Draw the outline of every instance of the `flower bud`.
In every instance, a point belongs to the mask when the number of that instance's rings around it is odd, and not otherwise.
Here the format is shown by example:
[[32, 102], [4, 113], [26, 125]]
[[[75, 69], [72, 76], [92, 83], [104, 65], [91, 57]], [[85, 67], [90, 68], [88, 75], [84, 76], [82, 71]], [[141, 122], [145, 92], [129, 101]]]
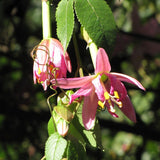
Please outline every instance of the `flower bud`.
[[57, 125], [57, 130], [60, 135], [64, 137], [67, 133], [69, 128], [69, 124], [63, 119], [61, 119], [63, 118], [59, 119], [56, 125]]

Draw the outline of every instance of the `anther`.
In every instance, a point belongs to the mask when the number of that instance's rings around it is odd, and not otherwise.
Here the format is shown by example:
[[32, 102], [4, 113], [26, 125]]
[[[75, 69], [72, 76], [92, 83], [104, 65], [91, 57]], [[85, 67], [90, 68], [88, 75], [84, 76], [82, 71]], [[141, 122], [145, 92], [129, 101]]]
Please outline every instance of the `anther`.
[[41, 72], [40, 68], [38, 68], [38, 69], [38, 73], [40, 76]]
[[118, 99], [120, 98], [118, 92], [116, 91], [114, 91], [114, 97]]
[[104, 103], [100, 101], [98, 101], [98, 105], [103, 109], [104, 109]]
[[106, 91], [104, 94], [105, 99], [108, 100], [109, 100], [110, 96], [108, 92]]

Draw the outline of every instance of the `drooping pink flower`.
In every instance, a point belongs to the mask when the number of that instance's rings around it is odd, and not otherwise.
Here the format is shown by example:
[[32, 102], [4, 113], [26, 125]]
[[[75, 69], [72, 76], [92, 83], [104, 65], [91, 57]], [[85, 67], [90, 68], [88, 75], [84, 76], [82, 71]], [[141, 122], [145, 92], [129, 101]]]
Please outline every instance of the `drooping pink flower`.
[[[58, 86], [64, 89], [75, 88], [80, 88], [80, 89], [76, 91], [72, 96], [71, 94], [70, 103], [74, 101], [77, 97], [84, 96], [84, 102], [82, 111], [82, 115], [83, 123], [86, 129], [91, 129], [94, 125], [95, 117], [98, 105], [103, 108], [106, 107], [111, 115], [114, 117], [118, 117], [118, 115], [114, 112], [116, 111], [114, 106], [115, 103], [121, 111], [131, 120], [136, 123], [136, 118], [134, 109], [132, 104], [127, 94], [127, 93], [126, 89], [124, 85], [121, 81], [130, 83], [135, 85], [139, 87], [140, 89], [145, 90], [145, 88], [135, 79], [129, 76], [123, 74], [110, 72], [111, 68], [109, 60], [107, 55], [104, 49], [100, 48], [97, 53], [96, 62], [95, 75], [88, 76], [79, 78], [65, 78], [57, 79], [57, 86]], [[55, 83], [55, 80], [52, 80], [51, 83]]]
[[71, 64], [69, 56], [67, 52], [65, 54], [62, 45], [58, 40], [53, 38], [48, 38], [50, 39], [45, 39], [41, 41], [39, 45], [34, 49], [34, 56], [33, 75], [34, 83], [39, 82], [37, 83], [41, 83], [44, 89], [45, 91], [50, 83], [50, 80], [55, 78], [59, 78], [66, 77], [67, 69], [70, 73], [71, 71]]

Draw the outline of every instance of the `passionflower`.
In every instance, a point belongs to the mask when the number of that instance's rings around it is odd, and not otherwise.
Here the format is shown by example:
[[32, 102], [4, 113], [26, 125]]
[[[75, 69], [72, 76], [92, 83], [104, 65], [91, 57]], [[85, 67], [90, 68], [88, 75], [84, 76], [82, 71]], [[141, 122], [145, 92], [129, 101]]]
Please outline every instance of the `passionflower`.
[[64, 53], [64, 51], [62, 45], [58, 40], [53, 38], [48, 38], [50, 39], [45, 39], [41, 41], [39, 45], [34, 48], [32, 53], [33, 53], [34, 62], [33, 67], [33, 75], [34, 83], [41, 83], [44, 89], [45, 91], [50, 83], [51, 78], [52, 79], [66, 77], [67, 71], [71, 72], [71, 64], [69, 56], [67, 52]]
[[[84, 97], [84, 101], [83, 105], [82, 114], [83, 123], [86, 129], [91, 129], [94, 125], [97, 108], [99, 105], [102, 109], [106, 107], [109, 113], [114, 117], [119, 117], [116, 113], [115, 105], [119, 106], [118, 107], [131, 121], [136, 122], [136, 117], [134, 109], [132, 104], [129, 98], [125, 87], [122, 81], [130, 83], [139, 87], [140, 89], [145, 90], [141, 83], [134, 78], [131, 77], [124, 74], [111, 72], [111, 68], [109, 60], [107, 54], [103, 48], [99, 48], [96, 59], [96, 64], [95, 73], [94, 75], [78, 78], [63, 78], [57, 79], [57, 86], [60, 87], [64, 89], [79, 88], [75, 93], [71, 95], [70, 99], [70, 103], [71, 103], [78, 97], [82, 96]], [[56, 83], [55, 80], [51, 80], [51, 83]]]

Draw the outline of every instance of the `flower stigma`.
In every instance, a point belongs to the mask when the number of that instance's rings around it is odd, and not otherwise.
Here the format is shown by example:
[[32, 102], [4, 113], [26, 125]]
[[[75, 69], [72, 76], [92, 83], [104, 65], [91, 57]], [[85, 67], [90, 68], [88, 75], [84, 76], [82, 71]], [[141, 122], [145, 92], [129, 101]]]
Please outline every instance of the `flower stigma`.
[[102, 82], [103, 82], [107, 81], [108, 77], [104, 74], [102, 74], [101, 77]]

